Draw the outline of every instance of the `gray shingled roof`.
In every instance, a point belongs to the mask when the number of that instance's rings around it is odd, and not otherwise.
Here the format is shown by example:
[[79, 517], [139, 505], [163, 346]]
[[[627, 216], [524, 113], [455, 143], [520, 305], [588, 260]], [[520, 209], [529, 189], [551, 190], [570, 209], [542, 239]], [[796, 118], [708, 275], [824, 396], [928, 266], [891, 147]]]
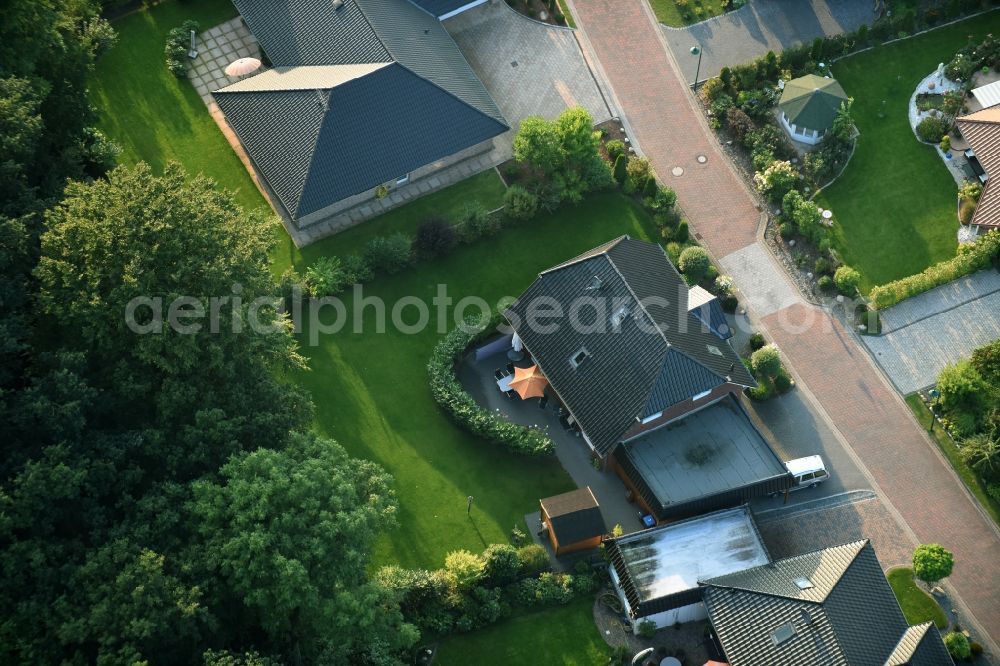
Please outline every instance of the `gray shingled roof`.
[[212, 93], [221, 110], [289, 215], [297, 218], [374, 187], [505, 132], [509, 129], [500, 111], [448, 33], [436, 18], [407, 0], [349, 0], [337, 11], [330, 2], [311, 0], [234, 0], [235, 5], [276, 68]]
[[922, 624], [909, 627], [883, 666], [952, 666], [953, 662], [937, 629], [931, 621]]
[[[550, 382], [599, 453], [606, 454], [638, 420], [727, 381], [750, 387], [756, 384], [734, 351], [687, 311], [688, 288], [660, 246], [623, 236], [544, 272], [505, 313]], [[563, 316], [551, 320], [559, 325], [554, 332], [527, 325], [530, 306], [550, 299], [562, 306]], [[568, 322], [575, 303], [580, 307], [580, 330], [574, 330]], [[569, 359], [581, 349], [588, 351], [587, 359], [575, 369]], [[592, 297], [603, 311], [599, 315], [583, 301]], [[618, 328], [609, 324], [612, 313], [623, 312]]]
[[[704, 598], [711, 620], [729, 663], [733, 666], [756, 664], [823, 664], [861, 666], [883, 666], [908, 627], [869, 541], [865, 540], [776, 561], [766, 565], [704, 581]], [[793, 633], [788, 639], [778, 643], [772, 638], [773, 632], [784, 625], [791, 625]], [[802, 589], [795, 580], [805, 581], [809, 587]]]
[[580, 541], [603, 535], [605, 531], [604, 521], [594, 495], [589, 486], [540, 500], [540, 504], [550, 519], [550, 526], [562, 546], [567, 546]]

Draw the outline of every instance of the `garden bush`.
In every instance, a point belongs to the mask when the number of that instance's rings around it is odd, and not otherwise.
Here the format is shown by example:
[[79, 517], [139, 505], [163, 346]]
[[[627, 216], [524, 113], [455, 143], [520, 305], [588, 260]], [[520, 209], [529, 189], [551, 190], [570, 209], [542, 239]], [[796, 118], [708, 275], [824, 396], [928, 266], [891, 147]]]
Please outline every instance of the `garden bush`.
[[619, 139], [613, 139], [605, 142], [605, 148], [612, 165], [616, 162], [618, 158], [626, 153], [626, 147], [623, 141]]
[[678, 265], [679, 269], [691, 283], [695, 283], [701, 280], [706, 274], [711, 265], [710, 257], [705, 249], [697, 246], [693, 246], [684, 249], [681, 253], [679, 258]]
[[960, 447], [960, 454], [963, 461], [988, 487], [1000, 484], [1000, 433], [986, 431], [988, 432], [978, 432], [962, 440]]
[[201, 28], [195, 20], [185, 20], [181, 26], [170, 30], [167, 34], [165, 49], [165, 59], [168, 70], [179, 78], [185, 77], [187, 71], [188, 53], [190, 45], [190, 34], [192, 30], [197, 34]]
[[872, 288], [870, 298], [875, 309], [883, 309], [936, 287], [990, 266], [1000, 256], [1000, 231], [993, 230], [973, 243], [960, 245], [956, 257], [931, 266], [920, 273]]
[[403, 234], [398, 232], [389, 236], [378, 236], [371, 239], [365, 247], [364, 258], [374, 272], [392, 274], [396, 273], [410, 265], [412, 261], [412, 252], [411, 241]]
[[529, 544], [518, 549], [517, 554], [521, 564], [521, 574], [535, 574], [549, 569], [549, 560], [545, 549], [541, 546], [537, 544]]
[[463, 242], [470, 243], [481, 238], [496, 235], [502, 228], [501, 218], [498, 214], [487, 212], [485, 208], [479, 204], [470, 204], [463, 208], [458, 217], [458, 234]]
[[521, 561], [519, 557], [517, 548], [508, 544], [490, 544], [483, 553], [483, 559], [485, 563], [484, 572], [486, 580], [493, 585], [505, 585], [516, 580], [521, 570]]
[[775, 377], [782, 368], [780, 355], [778, 349], [773, 345], [768, 344], [753, 352], [751, 356], [751, 367], [754, 373], [758, 378], [765, 379], [769, 379]]
[[767, 341], [762, 334], [758, 332], [754, 332], [749, 339], [749, 344], [751, 351], [756, 351], [762, 348], [767, 345]]
[[678, 225], [673, 236], [675, 241], [682, 244], [688, 242], [690, 235], [688, 222], [681, 220]]
[[537, 212], [539, 207], [539, 201], [537, 195], [518, 185], [512, 185], [506, 191], [503, 198], [504, 212], [507, 217], [514, 221], [524, 221], [533, 218]]
[[914, 576], [928, 585], [932, 585], [952, 574], [954, 563], [953, 554], [938, 544], [921, 544], [914, 550], [912, 561]]
[[858, 271], [846, 265], [838, 268], [834, 275], [834, 282], [839, 292], [843, 295], [853, 297], [856, 293], [861, 277]]
[[639, 192], [652, 175], [651, 168], [648, 159], [638, 156], [634, 156], [628, 159], [626, 170], [626, 179], [624, 185], [624, 191], [628, 194], [633, 194]]
[[446, 254], [452, 250], [457, 243], [457, 234], [451, 224], [445, 219], [438, 217], [432, 217], [423, 222], [418, 228], [413, 243], [413, 247], [417, 255], [422, 258], [432, 258]]
[[613, 168], [613, 175], [614, 179], [618, 184], [623, 186], [625, 184], [627, 177], [628, 156], [624, 154], [618, 156], [615, 160]]
[[761, 193], [771, 201], [776, 203], [782, 201], [785, 195], [794, 188], [800, 178], [792, 163], [782, 160], [774, 162], [762, 172], [757, 172], [754, 176], [754, 182]]
[[741, 143], [743, 143], [748, 135], [757, 128], [750, 116], [740, 108], [733, 107], [728, 110], [726, 116], [726, 124], [735, 139]]
[[821, 275], [817, 281], [817, 285], [819, 289], [825, 293], [829, 293], [835, 288], [835, 284], [833, 278], [828, 275]]
[[337, 294], [346, 286], [346, 274], [342, 266], [342, 260], [338, 257], [325, 256], [319, 258], [310, 266], [306, 270], [306, 285], [313, 296], [320, 298]]
[[830, 269], [830, 265], [829, 260], [823, 257], [820, 257], [815, 260], [814, 265], [814, 273], [817, 275], [823, 275], [829, 273]]
[[651, 200], [657, 195], [659, 188], [656, 178], [654, 176], [650, 176], [647, 180], [642, 191], [642, 196], [647, 200]]
[[538, 584], [535, 592], [537, 601], [542, 604], [565, 604], [572, 600], [574, 591], [572, 586], [573, 576], [569, 574], [544, 572], [538, 576]]
[[736, 296], [731, 294], [725, 294], [720, 301], [720, 306], [724, 312], [731, 314], [735, 313], [738, 307], [739, 302]]
[[481, 556], [466, 550], [458, 550], [447, 553], [444, 564], [444, 570], [458, 590], [465, 590], [470, 588], [485, 576], [485, 562]]
[[656, 624], [649, 620], [641, 620], [636, 626], [636, 634], [640, 637], [647, 640], [652, 639], [656, 631]]
[[361, 284], [371, 281], [374, 276], [374, 272], [371, 266], [363, 256], [356, 254], [350, 254], [343, 261], [344, 281], [346, 285]]
[[[679, 264], [679, 259], [684, 247], [681, 243], [676, 240], [675, 241], [666, 243], [665, 249], [669, 259], [675, 266]], [[679, 237], [680, 226], [678, 229], [678, 233], [675, 233], [675, 238]]]
[[530, 455], [550, 455], [554, 452], [552, 440], [540, 430], [519, 425], [506, 420], [494, 412], [479, 405], [465, 390], [455, 375], [455, 367], [469, 347], [481, 340], [493, 330], [499, 322], [498, 318], [486, 324], [472, 319], [467, 320], [465, 326], [456, 328], [447, 334], [435, 347], [428, 365], [431, 394], [437, 403], [457, 424], [473, 434], [495, 444], [501, 445], [516, 453]]
[[916, 127], [917, 134], [921, 140], [927, 143], [936, 144], [940, 142], [942, 136], [950, 130], [948, 123], [943, 118], [934, 116], [928, 116], [921, 120]]
[[959, 632], [950, 632], [944, 638], [944, 642], [947, 649], [952, 658], [957, 661], [967, 661], [971, 656], [971, 651], [968, 639], [965, 635]]

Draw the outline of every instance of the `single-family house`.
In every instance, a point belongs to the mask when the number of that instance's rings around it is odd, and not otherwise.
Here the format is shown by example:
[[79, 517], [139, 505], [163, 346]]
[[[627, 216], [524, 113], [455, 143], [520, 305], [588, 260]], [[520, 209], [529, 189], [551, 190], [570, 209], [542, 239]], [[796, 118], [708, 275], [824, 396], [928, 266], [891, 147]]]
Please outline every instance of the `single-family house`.
[[363, 217], [366, 203], [394, 188], [414, 187], [414, 183], [456, 163], [492, 149], [493, 138], [509, 129], [501, 111], [439, 20], [479, 3], [455, 0], [233, 0], [272, 68], [213, 92], [213, 98], [242, 145], [276, 209], [288, 223], [300, 230], [339, 214]]
[[1000, 175], [1000, 105], [995, 105], [956, 119], [958, 128], [970, 147], [965, 153], [970, 166], [975, 172], [983, 186], [983, 191], [973, 213], [970, 224], [977, 234], [994, 229], [1000, 229], [1000, 189], [990, 177], [991, 173]]
[[867, 539], [750, 567], [701, 581], [704, 604], [729, 666], [757, 666], [761, 664], [820, 664], [831, 666], [950, 666], [952, 661], [936, 628], [930, 623], [909, 627], [873, 549]]
[[636, 499], [655, 520], [675, 519], [738, 504], [755, 497], [789, 488], [792, 478], [742, 408], [738, 396], [756, 382], [729, 343], [730, 331], [717, 299], [700, 288], [688, 286], [659, 245], [622, 236], [544, 272], [505, 312], [517, 344], [527, 351], [590, 449], [621, 477]]
[[785, 82], [778, 104], [782, 126], [793, 140], [804, 144], [815, 145], [832, 126], [838, 112], [843, 104], [848, 101], [848, 97], [843, 89], [835, 79], [810, 74]]

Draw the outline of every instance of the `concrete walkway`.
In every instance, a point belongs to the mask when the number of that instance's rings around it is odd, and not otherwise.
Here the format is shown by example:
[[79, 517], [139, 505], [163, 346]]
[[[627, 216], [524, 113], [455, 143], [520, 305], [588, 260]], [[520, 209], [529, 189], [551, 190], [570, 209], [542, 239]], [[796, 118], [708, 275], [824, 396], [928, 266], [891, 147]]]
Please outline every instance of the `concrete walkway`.
[[686, 81], [693, 81], [698, 61], [689, 52], [692, 45], [699, 44], [704, 48], [699, 79], [704, 80], [718, 74], [722, 67], [742, 64], [764, 55], [770, 50], [778, 53], [791, 46], [811, 41], [817, 37], [833, 35], [854, 30], [862, 24], [870, 24], [873, 18], [872, 0], [749, 0], [746, 5], [738, 10], [683, 28], [661, 27]]
[[899, 391], [905, 395], [934, 384], [939, 373], [944, 367], [970, 355], [975, 348], [1000, 338], [1000, 274], [991, 268], [912, 298], [882, 313], [883, 335], [862, 337], [863, 342]]
[[[996, 602], [996, 590], [1000, 588], [1000, 534], [977, 506], [897, 394], [889, 386], [851, 334], [829, 314], [797, 297], [789, 304], [783, 296], [766, 309], [778, 308], [760, 319], [760, 324], [783, 352], [801, 387], [813, 395], [852, 453], [864, 465], [877, 494], [908, 543], [937, 542], [954, 551], [958, 565], [950, 581], [987, 635], [982, 642], [995, 645], [986, 638], [1000, 636], [1000, 606]], [[570, 1], [574, 15], [608, 80], [630, 133], [666, 183], [677, 190], [679, 200], [698, 238], [730, 272], [746, 301], [754, 302], [761, 283], [772, 293], [785, 293], [788, 280], [775, 261], [726, 260], [731, 255], [757, 243], [761, 217], [754, 200], [722, 155], [671, 55], [663, 33], [645, 2], [622, 3], [611, 0]], [[862, 535], [886, 530], [884, 524], [866, 524], [864, 514], [858, 513]], [[708, 157], [703, 165], [696, 156]]]

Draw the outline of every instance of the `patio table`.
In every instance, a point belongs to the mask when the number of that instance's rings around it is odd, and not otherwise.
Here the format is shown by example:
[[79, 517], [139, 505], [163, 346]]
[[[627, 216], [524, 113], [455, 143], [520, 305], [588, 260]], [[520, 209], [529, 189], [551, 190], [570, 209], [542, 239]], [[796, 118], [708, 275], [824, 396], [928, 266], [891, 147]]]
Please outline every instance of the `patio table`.
[[505, 393], [510, 390], [511, 383], [513, 380], [513, 375], [507, 375], [496, 382], [498, 387], [501, 392]]
[[680, 661], [676, 658], [672, 656], [667, 656], [660, 662], [660, 666], [682, 666]]

